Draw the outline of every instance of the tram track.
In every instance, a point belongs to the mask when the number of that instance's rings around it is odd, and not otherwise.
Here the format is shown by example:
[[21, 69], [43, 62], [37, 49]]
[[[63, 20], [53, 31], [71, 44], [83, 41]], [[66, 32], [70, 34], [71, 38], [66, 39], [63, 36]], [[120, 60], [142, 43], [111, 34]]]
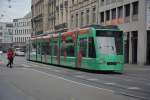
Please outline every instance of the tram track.
[[[123, 79], [121, 78], [125, 77], [124, 75], [120, 78], [118, 78], [118, 74], [117, 76], [113, 76], [103, 75], [106, 79], [99, 78], [99, 80], [97, 77], [93, 77], [93, 73], [92, 76], [90, 73], [90, 76], [88, 72], [86, 75], [88, 77], [75, 77], [75, 76], [74, 72], [73, 74], [71, 73], [63, 74], [65, 73], [61, 70], [62, 71], [56, 71], [58, 72], [54, 71], [56, 70], [54, 66], [54, 69], [49, 66], [50, 67], [51, 70], [47, 71], [46, 72], [47, 73], [52, 72], [57, 74], [56, 75], [63, 77], [61, 76], [66, 77], [66, 75], [68, 79], [69, 78], [70, 80], [70, 78], [74, 80], [74, 79], [79, 81], [81, 82], [88, 83], [88, 84], [96, 86], [101, 87], [101, 86], [107, 88], [105, 89], [110, 89], [115, 91], [115, 93], [123, 95], [129, 96], [140, 99], [141, 100], [149, 100], [149, 97], [150, 91], [146, 90], [141, 89], [143, 88], [135, 89], [130, 89], [128, 88], [132, 86], [128, 86], [122, 85], [118, 83], [114, 82], [116, 81], [111, 82], [113, 81], [109, 81], [107, 80], [111, 78], [111, 80], [118, 79]], [[45, 72], [45, 71], [46, 70], [48, 69], [50, 69], [45, 67], [48, 67], [48, 65], [38, 64], [40, 63], [36, 64], [37, 63], [29, 64], [28, 62], [29, 66], [33, 66], [35, 67], [30, 67], [28, 68], [33, 68], [37, 70], [38, 70], [42, 71], [41, 70]], [[105, 84], [107, 83], [114, 83], [116, 84]], [[137, 80], [142, 83], [140, 83], [140, 84], [144, 83], [140, 81], [142, 80]], [[81, 72], [81, 73], [77, 75], [79, 76], [83, 73]], [[127, 79], [131, 76], [126, 76], [126, 77]], [[41, 65], [43, 67], [37, 67]], [[60, 70], [58, 67], [57, 70]], [[109, 77], [106, 78], [106, 76], [107, 76]], [[44, 71], [43, 69], [44, 69], [45, 69]], [[131, 82], [133, 82], [132, 80]], [[134, 87], [136, 87], [135, 85]], [[39, 68], [41, 69], [38, 69]], [[68, 76], [69, 75], [71, 76]]]

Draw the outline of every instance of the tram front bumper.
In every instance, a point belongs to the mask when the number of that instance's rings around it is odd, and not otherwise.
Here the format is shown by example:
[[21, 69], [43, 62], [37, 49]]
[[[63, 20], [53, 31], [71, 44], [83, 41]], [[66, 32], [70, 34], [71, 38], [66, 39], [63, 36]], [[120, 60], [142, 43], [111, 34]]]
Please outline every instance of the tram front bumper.
[[123, 63], [113, 62], [107, 62], [103, 63], [99, 63], [98, 68], [99, 70], [106, 71], [115, 71], [122, 72], [123, 70], [123, 65], [124, 67]]

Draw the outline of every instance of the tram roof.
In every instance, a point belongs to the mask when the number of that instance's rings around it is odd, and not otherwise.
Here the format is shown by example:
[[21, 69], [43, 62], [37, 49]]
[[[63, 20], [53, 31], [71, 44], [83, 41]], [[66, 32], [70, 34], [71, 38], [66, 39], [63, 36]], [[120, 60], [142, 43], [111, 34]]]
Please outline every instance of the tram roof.
[[120, 28], [116, 25], [107, 25], [105, 26], [96, 24], [94, 25], [90, 25], [82, 26], [81, 29], [88, 28], [103, 29], [118, 29]]
[[49, 35], [41, 37], [44, 39], [51, 38], [51, 36]]
[[62, 33], [62, 36], [70, 36], [75, 32], [73, 31], [70, 31]]

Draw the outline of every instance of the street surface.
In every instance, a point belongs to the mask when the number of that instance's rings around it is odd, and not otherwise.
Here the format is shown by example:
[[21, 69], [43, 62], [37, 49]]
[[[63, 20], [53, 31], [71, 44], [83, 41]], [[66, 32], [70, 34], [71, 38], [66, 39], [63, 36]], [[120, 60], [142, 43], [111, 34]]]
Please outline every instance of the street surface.
[[125, 65], [125, 70], [123, 74], [109, 73], [104, 74], [106, 73], [99, 72], [95, 73], [65, 68], [42, 64], [29, 61], [26, 61], [24, 57], [15, 57], [13, 68], [7, 68], [6, 65], [7, 61], [4, 56], [0, 58], [0, 100], [150, 100], [150, 66]]

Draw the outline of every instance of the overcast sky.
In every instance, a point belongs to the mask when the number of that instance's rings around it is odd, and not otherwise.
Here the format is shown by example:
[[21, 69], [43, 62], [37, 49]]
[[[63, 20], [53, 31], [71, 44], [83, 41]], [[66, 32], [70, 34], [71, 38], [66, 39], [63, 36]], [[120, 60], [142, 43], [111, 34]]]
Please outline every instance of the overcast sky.
[[12, 20], [17, 18], [21, 18], [27, 14], [27, 13], [31, 11], [31, 0], [0, 0], [0, 22], [8, 22], [12, 21]]

